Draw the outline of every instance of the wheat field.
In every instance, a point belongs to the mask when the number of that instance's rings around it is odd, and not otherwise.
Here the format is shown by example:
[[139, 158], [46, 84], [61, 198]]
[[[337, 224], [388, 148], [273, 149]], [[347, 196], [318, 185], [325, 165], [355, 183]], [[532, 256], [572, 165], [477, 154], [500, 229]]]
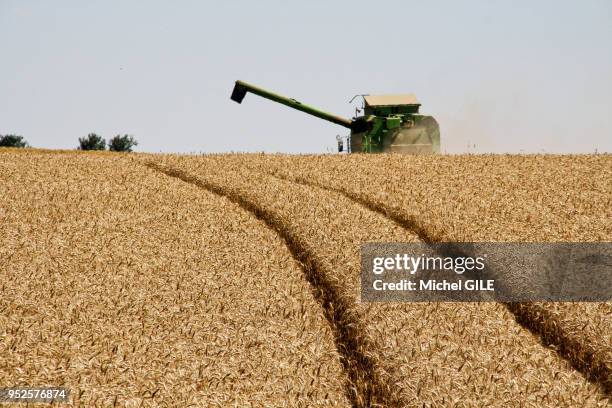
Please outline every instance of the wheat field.
[[226, 199], [114, 155], [70, 155], [0, 154], [1, 225], [2, 293], [0, 300], [0, 385], [65, 385], [72, 390], [74, 406], [243, 406], [250, 405], [324, 406], [347, 405], [344, 374], [331, 329], [299, 267], [280, 238], [260, 221]]
[[194, 156], [0, 150], [0, 250], [2, 285], [0, 306], [0, 385], [64, 385], [71, 389], [73, 406], [454, 406], [461, 407], [484, 406], [609, 406], [611, 400], [612, 338], [611, 303], [500, 304], [496, 303], [368, 303], [359, 301], [360, 245], [370, 241], [425, 242], [450, 241], [610, 241], [612, 237], [612, 157], [608, 155], [574, 156], [352, 156], [218, 155]]

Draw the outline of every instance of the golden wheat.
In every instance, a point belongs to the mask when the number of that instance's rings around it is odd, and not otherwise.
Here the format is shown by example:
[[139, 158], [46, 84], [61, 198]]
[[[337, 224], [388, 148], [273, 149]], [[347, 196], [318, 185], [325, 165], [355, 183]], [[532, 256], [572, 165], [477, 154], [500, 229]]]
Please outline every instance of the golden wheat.
[[[179, 178], [245, 201], [256, 211], [270, 218], [296, 240], [303, 251], [307, 252], [338, 297], [338, 302], [347, 306], [336, 325], [358, 325], [361, 332], [356, 334], [355, 344], [365, 348], [361, 353], [372, 358], [374, 379], [352, 376], [356, 390], [361, 390], [362, 404], [373, 387], [383, 387], [377, 400], [364, 402], [391, 402], [412, 405], [429, 404], [471, 406], [477, 405], [492, 406], [528, 405], [533, 406], [603, 406], [608, 402], [595, 385], [590, 384], [554, 351], [543, 347], [536, 338], [519, 326], [505, 307], [495, 304], [367, 304], [358, 302], [359, 284], [359, 249], [361, 243], [371, 241], [392, 241], [415, 242], [418, 237], [402, 228], [384, 216], [372, 211], [340, 194], [311, 186], [285, 181], [265, 174], [282, 169], [287, 173], [299, 172], [301, 164], [312, 158], [291, 158], [252, 155], [246, 156], [170, 157], [152, 159], [160, 168], [172, 172]], [[322, 174], [328, 175], [325, 159], [315, 162], [311, 172], [302, 173], [305, 178], [314, 181]], [[354, 183], [355, 173], [333, 171], [334, 185]], [[369, 186], [373, 186], [372, 180], [375, 167], [371, 167]]]
[[21, 150], [0, 151], [0, 271], [3, 281], [0, 314], [0, 383], [10, 385], [65, 385], [72, 389], [75, 406], [349, 406], [609, 406], [609, 380], [611, 339], [610, 303], [533, 304], [459, 303], [367, 303], [359, 301], [360, 244], [372, 241], [610, 241], [612, 230], [611, 156], [307, 156], [255, 155], [167, 156]]
[[155, 171], [117, 155], [0, 153], [0, 273], [2, 280], [0, 303], [0, 385], [21, 386], [63, 385], [71, 389], [73, 406], [289, 406], [348, 406], [345, 375], [334, 342], [333, 334], [300, 269], [281, 239], [257, 219], [224, 198]]
[[[590, 241], [612, 241], [612, 155], [579, 155], [574, 156], [452, 156], [432, 157], [380, 156], [361, 160], [357, 157], [339, 158], [334, 157], [301, 159], [280, 165], [273, 163], [275, 170], [290, 177], [307, 179], [352, 193], [364, 200], [376, 203], [382, 208], [401, 217], [413, 218], [426, 227], [426, 233], [435, 241], [521, 241], [525, 242]], [[546, 304], [547, 308], [561, 315], [563, 321], [586, 328], [585, 338], [604, 347], [599, 349], [607, 354], [607, 362], [612, 360], [612, 304], [581, 303], [577, 304]], [[386, 173], [379, 183], [369, 183], [373, 176], [372, 169], [384, 168]]]
[[[395, 155], [309, 156], [304, 157], [251, 155], [248, 161], [235, 155], [229, 159], [258, 171], [267, 171], [291, 179], [341, 191], [360, 201], [373, 205], [392, 217], [418, 227], [420, 233], [433, 241], [466, 241], [571, 242], [612, 241], [612, 155], [540, 155], [524, 156], [520, 155], [406, 156]], [[537, 325], [544, 341], [558, 347], [573, 363], [602, 384], [608, 392], [612, 391], [612, 303], [548, 303], [531, 305], [514, 305], [517, 316], [528, 325]]]

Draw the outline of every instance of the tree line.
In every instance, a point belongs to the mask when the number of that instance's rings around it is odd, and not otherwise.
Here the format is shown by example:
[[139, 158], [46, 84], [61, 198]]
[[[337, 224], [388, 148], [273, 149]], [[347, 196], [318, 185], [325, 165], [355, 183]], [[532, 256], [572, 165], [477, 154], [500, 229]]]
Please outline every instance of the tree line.
[[[107, 141], [100, 136], [94, 133], [90, 133], [85, 137], [78, 138], [79, 142], [78, 150], [106, 150], [108, 146], [108, 150], [118, 152], [131, 152], [132, 150], [138, 143], [134, 137], [130, 135], [117, 135], [111, 138]], [[0, 135], [0, 147], [9, 147], [24, 148], [31, 147], [24, 137], [19, 135], [10, 134], [6, 135]]]

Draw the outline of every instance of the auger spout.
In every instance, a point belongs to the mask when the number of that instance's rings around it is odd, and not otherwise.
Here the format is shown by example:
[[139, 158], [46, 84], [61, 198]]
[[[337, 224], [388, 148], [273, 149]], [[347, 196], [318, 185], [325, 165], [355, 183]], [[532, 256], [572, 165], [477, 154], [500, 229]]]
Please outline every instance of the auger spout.
[[317, 117], [350, 129], [354, 128], [354, 121], [322, 111], [318, 109], [304, 104], [294, 99], [283, 96], [252, 85], [242, 81], [238, 80], [235, 84], [231, 97], [231, 99], [240, 104], [248, 91], [262, 97]]

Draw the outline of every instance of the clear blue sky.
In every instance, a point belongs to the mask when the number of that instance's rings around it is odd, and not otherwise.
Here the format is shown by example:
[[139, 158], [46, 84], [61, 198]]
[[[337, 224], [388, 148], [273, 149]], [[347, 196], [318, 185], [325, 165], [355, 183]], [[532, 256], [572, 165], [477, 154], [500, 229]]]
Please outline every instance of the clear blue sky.
[[435, 116], [441, 125], [442, 149], [448, 152], [575, 152], [612, 151], [612, 1], [315, 1], [54, 1], [0, 0], [0, 134], [21, 133], [34, 147], [75, 148], [79, 137], [93, 131], [107, 137], [120, 133], [134, 134], [140, 143], [138, 151], [190, 152], [209, 151], [323, 152], [334, 147], [336, 134], [347, 134], [345, 129], [249, 94], [241, 106], [228, 98], [236, 78], [246, 80], [344, 116], [352, 116], [355, 110], [347, 101], [356, 93], [415, 93], [422, 103], [422, 111]]

